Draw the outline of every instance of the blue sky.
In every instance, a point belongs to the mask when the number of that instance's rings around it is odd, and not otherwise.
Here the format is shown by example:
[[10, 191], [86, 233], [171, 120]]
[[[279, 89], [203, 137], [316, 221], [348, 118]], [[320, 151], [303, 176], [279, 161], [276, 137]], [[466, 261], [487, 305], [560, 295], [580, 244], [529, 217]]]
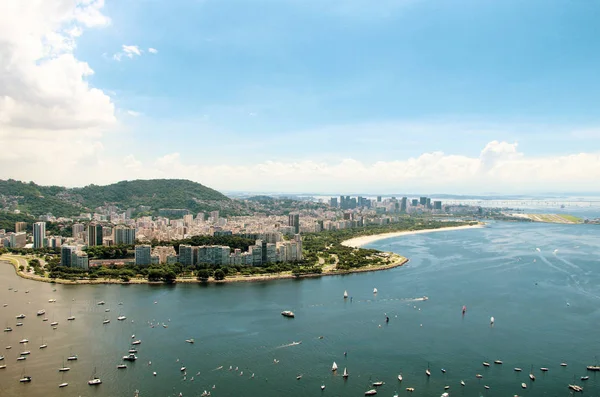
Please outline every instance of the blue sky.
[[[410, 185], [411, 190], [461, 190], [477, 193], [482, 180], [494, 179], [486, 188], [505, 190], [542, 190], [563, 160], [574, 174], [578, 168], [599, 165], [600, 135], [598, 105], [600, 97], [600, 42], [596, 18], [599, 5], [592, 1], [537, 1], [327, 0], [159, 0], [107, 1], [97, 8], [110, 22], [85, 27], [72, 51], [75, 58], [95, 71], [84, 79], [111, 99], [116, 122], [92, 138], [103, 148], [97, 154], [100, 165], [128, 158], [130, 177], [175, 176], [155, 164], [165, 161], [185, 176], [226, 190], [247, 189], [322, 190], [385, 190], [386, 178], [374, 181], [378, 161], [390, 167], [404, 167], [402, 175], [386, 174], [395, 183]], [[261, 165], [289, 172], [259, 186], [247, 182], [248, 175], [227, 167], [261, 170]], [[547, 171], [548, 179], [537, 183], [521, 176], [516, 187], [509, 182], [514, 171], [529, 166]], [[469, 174], [451, 185], [422, 175], [414, 167], [443, 174], [456, 165], [455, 173]], [[571, 173], [558, 182], [564, 190], [584, 188], [585, 179], [574, 184]], [[137, 47], [141, 55], [115, 57], [124, 45]], [[443, 153], [443, 162], [423, 164], [423, 155]], [[302, 168], [302, 186], [283, 183]], [[360, 186], [356, 186], [356, 168], [343, 166], [349, 161], [361, 163]], [[481, 162], [489, 162], [490, 152], [497, 161], [481, 175]], [[115, 180], [98, 171], [98, 183]]]

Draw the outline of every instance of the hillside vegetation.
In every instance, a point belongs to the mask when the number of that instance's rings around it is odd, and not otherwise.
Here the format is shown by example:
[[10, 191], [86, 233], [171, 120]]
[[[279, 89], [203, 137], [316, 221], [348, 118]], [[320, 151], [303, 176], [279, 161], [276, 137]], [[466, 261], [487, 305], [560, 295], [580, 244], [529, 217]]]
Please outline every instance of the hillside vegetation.
[[221, 193], [204, 185], [187, 180], [165, 179], [145, 180], [124, 181], [105, 186], [91, 185], [81, 188], [68, 188], [57, 186], [41, 186], [32, 182], [28, 183], [12, 180], [0, 180], [0, 207], [10, 211], [17, 210], [35, 216], [51, 213], [55, 216], [71, 216], [90, 211], [100, 206], [107, 205], [114, 205], [123, 210], [130, 208], [136, 208], [141, 205], [151, 207], [149, 212], [155, 213], [161, 208], [176, 208], [187, 209], [193, 212], [218, 209], [226, 211], [232, 207], [232, 201]]

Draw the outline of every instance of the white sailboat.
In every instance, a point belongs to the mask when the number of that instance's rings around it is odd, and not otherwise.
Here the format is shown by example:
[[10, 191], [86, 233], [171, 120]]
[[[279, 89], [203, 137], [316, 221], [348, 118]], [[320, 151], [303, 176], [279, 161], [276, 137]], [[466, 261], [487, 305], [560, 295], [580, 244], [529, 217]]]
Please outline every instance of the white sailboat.
[[345, 366], [343, 374], [343, 378], [348, 378], [349, 375]]
[[345, 299], [348, 298], [348, 294], [346, 290], [345, 289], [343, 296]]
[[378, 292], [377, 288], [374, 288], [373, 291], [374, 294], [377, 294]]
[[332, 371], [335, 372], [338, 368], [338, 367], [335, 361], [334, 360], [332, 367]]
[[44, 343], [43, 336], [42, 338], [42, 344], [38, 347], [41, 349], [47, 348], [47, 344]]
[[94, 371], [91, 378], [88, 382], [88, 385], [92, 386], [101, 384], [102, 382], [100, 378], [95, 375], [96, 373], [96, 368], [94, 368]]

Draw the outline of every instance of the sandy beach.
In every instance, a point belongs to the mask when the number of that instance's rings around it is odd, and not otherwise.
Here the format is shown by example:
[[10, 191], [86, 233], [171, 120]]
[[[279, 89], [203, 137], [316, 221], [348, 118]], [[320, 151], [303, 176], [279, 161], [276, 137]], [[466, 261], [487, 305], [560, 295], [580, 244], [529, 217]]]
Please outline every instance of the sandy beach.
[[433, 229], [427, 229], [412, 231], [403, 231], [380, 234], [374, 235], [364, 236], [353, 238], [342, 242], [341, 244], [350, 247], [357, 248], [362, 247], [370, 243], [380, 240], [396, 237], [408, 235], [427, 233], [449, 231], [469, 229], [476, 228], [480, 228], [484, 227], [484, 224], [479, 224], [475, 225], [470, 225], [450, 227], [439, 228]]

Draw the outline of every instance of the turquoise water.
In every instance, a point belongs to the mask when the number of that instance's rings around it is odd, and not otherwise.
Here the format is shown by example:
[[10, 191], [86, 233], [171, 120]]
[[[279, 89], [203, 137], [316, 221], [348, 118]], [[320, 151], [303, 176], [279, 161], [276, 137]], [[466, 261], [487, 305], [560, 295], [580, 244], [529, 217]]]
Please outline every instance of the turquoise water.
[[[387, 271], [311, 279], [220, 285], [132, 286], [68, 286], [37, 283], [17, 278], [9, 265], [0, 265], [0, 305], [0, 326], [11, 325], [15, 331], [0, 334], [0, 355], [5, 355], [6, 369], [0, 370], [0, 396], [131, 396], [137, 388], [142, 396], [198, 396], [206, 389], [216, 396], [362, 396], [374, 380], [386, 381], [377, 396], [407, 395], [405, 387], [415, 387], [414, 396], [440, 396], [448, 384], [450, 396], [569, 396], [567, 385], [576, 376], [588, 396], [600, 393], [600, 373], [583, 382], [578, 379], [600, 354], [598, 327], [600, 320], [600, 226], [494, 223], [483, 229], [429, 233], [382, 240], [369, 247], [398, 252], [410, 258], [408, 265]], [[132, 334], [142, 341], [137, 360], [122, 371], [116, 368], [129, 348]], [[78, 353], [80, 360], [68, 363], [72, 370], [62, 375], [57, 371], [66, 355]], [[94, 388], [86, 384], [94, 369], [104, 384]], [[23, 327], [15, 327], [15, 316], [21, 312], [27, 315]], [[296, 319], [284, 319], [279, 313], [287, 309], [296, 312]], [[501, 359], [505, 364], [484, 368], [481, 362]], [[31, 384], [19, 384], [18, 379], [23, 373], [33, 376]], [[16, 362], [20, 350], [32, 350], [26, 361]], [[34, 314], [43, 307], [50, 321], [44, 322]], [[526, 377], [532, 365], [537, 379], [533, 384]], [[347, 381], [340, 376], [344, 366], [351, 373]], [[334, 360], [341, 369], [335, 375], [330, 369]], [[26, 348], [18, 343], [23, 337], [31, 340]], [[39, 351], [42, 335], [49, 348]], [[60, 322], [55, 331], [48, 324], [54, 319]], [[122, 323], [115, 319], [121, 313], [128, 317]], [[426, 378], [424, 371], [429, 365], [433, 376]], [[105, 315], [111, 319], [111, 324], [101, 325]], [[70, 383], [66, 389], [57, 388], [62, 381]], [[464, 317], [460, 314], [463, 304], [469, 309]], [[341, 298], [346, 289], [353, 300]], [[151, 328], [149, 322], [169, 325]], [[521, 381], [530, 385], [525, 391], [520, 388]], [[516, 366], [524, 368], [520, 374], [511, 369]], [[400, 384], [396, 378], [400, 372], [405, 380]], [[70, 312], [77, 320], [66, 322]], [[489, 318], [495, 316], [495, 325], [491, 328]], [[292, 341], [303, 341], [300, 345], [288, 346]], [[100, 300], [107, 301], [105, 306], [95, 305]], [[185, 379], [180, 367], [187, 366]], [[194, 337], [195, 345], [184, 341]], [[414, 300], [427, 295], [428, 301]], [[538, 368], [549, 367], [544, 375]]]

